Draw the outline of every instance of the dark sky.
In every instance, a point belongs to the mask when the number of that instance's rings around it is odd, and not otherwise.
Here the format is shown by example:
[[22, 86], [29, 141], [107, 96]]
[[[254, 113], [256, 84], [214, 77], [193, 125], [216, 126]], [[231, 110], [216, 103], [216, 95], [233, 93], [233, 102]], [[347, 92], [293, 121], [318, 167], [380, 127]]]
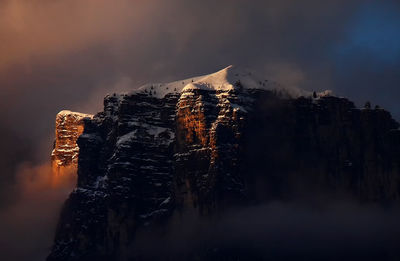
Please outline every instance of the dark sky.
[[145, 0], [115, 0], [111, 2], [107, 0], [1, 0], [0, 5], [0, 86], [2, 101], [0, 105], [0, 153], [6, 155], [0, 162], [9, 173], [4, 173], [2, 177], [13, 175], [6, 167], [14, 166], [16, 160], [40, 160], [47, 159], [53, 133], [55, 114], [62, 109], [80, 110], [84, 112], [95, 112], [101, 108], [102, 98], [106, 93], [135, 88], [146, 82], [167, 81], [213, 72], [230, 64], [251, 68], [285, 85], [297, 86], [310, 90], [332, 89], [336, 94], [348, 97], [361, 105], [367, 100], [387, 108], [399, 119], [400, 108], [397, 104], [400, 94], [400, 5], [398, 1], [337, 0], [333, 1], [307, 0], [300, 1], [278, 0], [265, 1], [223, 0]]

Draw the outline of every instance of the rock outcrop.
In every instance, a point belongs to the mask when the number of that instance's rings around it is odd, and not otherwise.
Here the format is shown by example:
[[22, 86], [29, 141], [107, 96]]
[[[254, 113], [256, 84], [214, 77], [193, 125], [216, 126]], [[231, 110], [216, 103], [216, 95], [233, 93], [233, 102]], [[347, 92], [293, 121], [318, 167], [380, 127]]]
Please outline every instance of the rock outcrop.
[[[232, 206], [255, 204], [276, 199], [288, 200], [301, 197], [316, 197], [323, 194], [346, 193], [358, 200], [372, 202], [397, 202], [400, 197], [400, 135], [399, 124], [383, 109], [358, 109], [349, 100], [320, 93], [317, 97], [295, 90], [284, 90], [273, 87], [265, 80], [255, 80], [251, 74], [239, 72], [230, 67], [215, 74], [164, 85], [146, 85], [135, 93], [107, 96], [104, 101], [104, 110], [93, 117], [80, 119], [84, 122], [84, 132], [78, 139], [79, 151], [77, 188], [72, 192], [63, 209], [56, 235], [55, 242], [48, 260], [148, 260], [136, 249], [138, 231], [164, 226], [178, 214], [187, 211], [199, 216], [219, 213]], [[60, 162], [72, 162], [75, 151], [70, 153]]]
[[83, 132], [84, 128], [83, 118], [91, 118], [94, 116], [92, 115], [75, 112], [72, 112], [67, 110], [63, 110], [58, 113], [56, 117], [55, 126], [55, 135], [54, 148], [51, 155], [51, 159], [52, 163], [53, 171], [56, 175], [60, 174], [64, 168], [77, 168], [78, 160], [79, 148], [76, 142], [78, 138]]

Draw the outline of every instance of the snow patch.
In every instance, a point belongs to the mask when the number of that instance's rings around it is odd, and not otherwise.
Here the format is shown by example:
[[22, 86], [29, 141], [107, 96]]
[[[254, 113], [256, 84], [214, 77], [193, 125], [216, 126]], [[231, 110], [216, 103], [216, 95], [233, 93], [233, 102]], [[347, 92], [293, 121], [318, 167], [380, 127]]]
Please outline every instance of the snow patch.
[[93, 115], [89, 114], [82, 113], [78, 112], [73, 112], [69, 110], [64, 110], [60, 111], [57, 115], [57, 117], [74, 116], [72, 117], [81, 118], [93, 118]]
[[128, 143], [132, 140], [136, 138], [136, 134], [137, 130], [134, 130], [118, 138], [116, 145], [118, 146], [123, 144]]
[[333, 91], [331, 90], [324, 90], [326, 91], [319, 92], [317, 93], [317, 97], [326, 97], [333, 96]]
[[158, 98], [162, 98], [169, 94], [181, 94], [182, 96], [188, 96], [193, 95], [195, 90], [222, 91], [226, 92], [238, 89], [254, 89], [275, 90], [282, 91], [294, 97], [305, 96], [310, 96], [311, 92], [306, 91], [299, 88], [289, 88], [272, 81], [267, 80], [247, 70], [244, 70], [232, 65], [231, 65], [217, 72], [202, 76], [194, 77], [169, 83], [159, 83], [147, 84], [142, 86], [136, 90], [132, 91], [127, 95], [138, 94], [136, 93], [146, 94], [152, 97]]

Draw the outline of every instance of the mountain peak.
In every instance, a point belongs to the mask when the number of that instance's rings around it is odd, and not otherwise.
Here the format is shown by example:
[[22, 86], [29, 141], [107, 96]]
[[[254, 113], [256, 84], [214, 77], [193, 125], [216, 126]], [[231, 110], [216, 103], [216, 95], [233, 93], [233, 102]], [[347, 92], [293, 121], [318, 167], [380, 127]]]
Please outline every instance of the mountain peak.
[[184, 87], [183, 91], [193, 89], [215, 90], [222, 91], [226, 91], [233, 90], [241, 86], [251, 89], [261, 88], [271, 84], [266, 80], [262, 81], [253, 76], [251, 72], [244, 70], [232, 65], [214, 73], [202, 77], [198, 80], [188, 84]]
[[280, 90], [284, 91], [292, 97], [304, 96], [308, 96], [312, 93], [298, 88], [292, 88], [281, 85], [273, 81], [267, 79], [267, 77], [262, 77], [246, 69], [234, 65], [230, 65], [214, 73], [201, 76], [194, 77], [169, 83], [156, 83], [144, 85], [131, 93], [131, 94], [138, 93], [146, 93], [157, 98], [162, 98], [169, 93], [178, 94], [187, 91], [197, 89], [213, 91], [227, 91], [234, 90], [238, 88], [251, 89]]

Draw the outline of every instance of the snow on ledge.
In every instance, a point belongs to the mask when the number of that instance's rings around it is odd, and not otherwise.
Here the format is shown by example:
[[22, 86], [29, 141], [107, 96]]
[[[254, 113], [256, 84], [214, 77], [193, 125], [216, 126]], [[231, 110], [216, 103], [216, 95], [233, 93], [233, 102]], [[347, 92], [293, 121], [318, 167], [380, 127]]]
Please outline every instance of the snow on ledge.
[[78, 112], [74, 112], [69, 110], [63, 110], [61, 111], [57, 114], [57, 118], [58, 117], [73, 116], [79, 118], [93, 118], [93, 115], [91, 114], [87, 114]]

